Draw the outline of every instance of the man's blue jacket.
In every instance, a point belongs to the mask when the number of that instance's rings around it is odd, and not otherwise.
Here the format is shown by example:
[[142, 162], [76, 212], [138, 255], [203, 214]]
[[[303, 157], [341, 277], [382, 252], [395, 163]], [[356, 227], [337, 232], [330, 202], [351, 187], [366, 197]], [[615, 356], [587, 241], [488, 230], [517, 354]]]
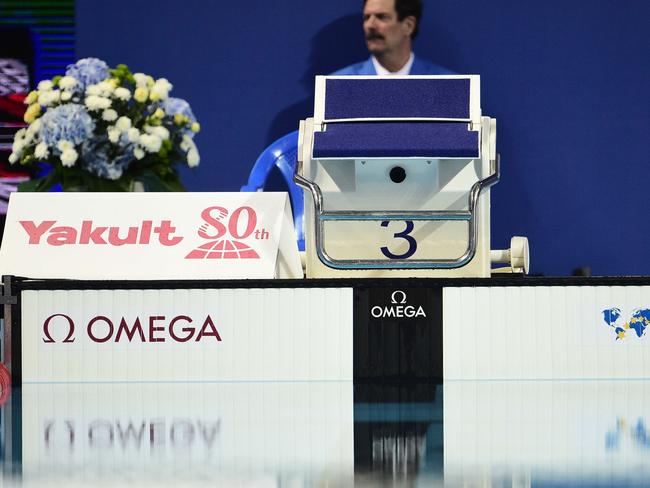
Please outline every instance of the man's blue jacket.
[[[414, 58], [409, 75], [433, 75], [456, 74], [451, 71], [443, 67], [421, 59], [414, 55]], [[343, 68], [332, 73], [331, 76], [356, 75], [377, 75], [371, 57], [366, 60]]]

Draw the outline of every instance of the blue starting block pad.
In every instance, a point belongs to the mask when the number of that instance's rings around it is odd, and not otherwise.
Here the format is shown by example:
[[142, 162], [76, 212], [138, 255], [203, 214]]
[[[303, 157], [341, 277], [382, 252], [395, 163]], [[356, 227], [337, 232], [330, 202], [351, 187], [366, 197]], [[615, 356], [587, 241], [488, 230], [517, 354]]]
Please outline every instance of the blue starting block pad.
[[411, 157], [460, 158], [476, 158], [480, 156], [478, 132], [469, 130], [467, 124], [411, 122], [407, 123], [394, 122], [354, 123], [329, 123], [326, 131], [314, 134], [313, 158], [334, 159], [348, 158], [359, 159], [367, 157], [374, 158], [407, 158]]
[[356, 79], [352, 76], [343, 78], [326, 78], [325, 83], [325, 121], [363, 119], [434, 119], [470, 120], [470, 80], [466, 78], [426, 78], [408, 77], [408, 79], [381, 79], [381, 84], [372, 79]]
[[472, 120], [471, 93], [471, 83], [469, 78], [433, 78], [383, 79], [379, 82], [375, 79], [324, 78], [323, 120], [326, 130], [314, 134], [313, 155], [314, 159], [414, 157], [435, 158], [480, 158], [479, 131], [470, 129], [469, 124]]

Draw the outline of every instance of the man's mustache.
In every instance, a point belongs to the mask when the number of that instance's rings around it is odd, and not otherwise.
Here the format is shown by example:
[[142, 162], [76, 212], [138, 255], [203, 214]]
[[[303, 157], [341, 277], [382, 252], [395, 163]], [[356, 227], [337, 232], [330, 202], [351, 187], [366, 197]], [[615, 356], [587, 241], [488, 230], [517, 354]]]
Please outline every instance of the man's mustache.
[[367, 35], [366, 36], [366, 40], [384, 40], [384, 36], [383, 36], [377, 32], [373, 31], [369, 31]]

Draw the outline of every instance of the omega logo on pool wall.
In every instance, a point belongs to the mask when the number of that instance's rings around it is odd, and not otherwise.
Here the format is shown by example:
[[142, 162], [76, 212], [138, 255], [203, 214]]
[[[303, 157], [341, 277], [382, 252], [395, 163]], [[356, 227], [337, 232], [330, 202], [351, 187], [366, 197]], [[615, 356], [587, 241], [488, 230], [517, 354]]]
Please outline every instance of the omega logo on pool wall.
[[[223, 341], [212, 317], [208, 315], [203, 319], [196, 321], [187, 315], [180, 315], [172, 317], [157, 316], [136, 317], [130, 321], [123, 317], [112, 319], [106, 316], [99, 315], [89, 319], [84, 325], [84, 329], [89, 340], [96, 343], [112, 342], [116, 343], [123, 342], [181, 342], [208, 340]], [[43, 343], [71, 343], [75, 342], [76, 323], [70, 316], [63, 314], [52, 314], [43, 323]]]
[[401, 290], [396, 290], [391, 295], [390, 306], [373, 306], [370, 311], [373, 318], [386, 318], [391, 317], [402, 318], [425, 317], [427, 316], [422, 306], [420, 305], [416, 307], [407, 303], [407, 294]]
[[423, 286], [425, 282], [418, 280], [404, 280], [396, 286], [389, 287], [378, 284], [354, 289], [353, 367], [355, 380], [389, 380], [403, 378], [430, 381], [442, 379], [442, 287]]

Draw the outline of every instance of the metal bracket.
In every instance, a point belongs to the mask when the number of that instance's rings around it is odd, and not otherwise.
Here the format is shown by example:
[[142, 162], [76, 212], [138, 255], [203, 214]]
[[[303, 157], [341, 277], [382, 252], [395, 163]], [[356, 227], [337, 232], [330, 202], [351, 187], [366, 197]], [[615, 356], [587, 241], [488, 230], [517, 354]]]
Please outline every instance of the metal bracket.
[[[362, 211], [343, 210], [331, 211], [324, 211], [322, 192], [316, 183], [303, 177], [299, 172], [303, 165], [297, 165], [294, 175], [294, 182], [299, 186], [307, 190], [312, 194], [315, 211], [315, 240], [316, 250], [319, 258], [326, 266], [336, 269], [452, 269], [464, 266], [475, 256], [477, 244], [476, 240], [477, 228], [476, 209], [481, 192], [498, 182], [500, 178], [500, 163], [498, 153], [495, 159], [490, 161], [491, 170], [489, 176], [474, 183], [469, 191], [468, 202], [468, 210], [460, 211], [445, 210], [423, 211]], [[393, 260], [373, 259], [337, 259], [330, 257], [325, 248], [325, 221], [384, 221], [386, 220], [451, 221], [466, 221], [468, 225], [468, 245], [464, 253], [459, 258], [441, 259], [397, 259]]]
[[11, 286], [11, 276], [2, 276], [3, 286], [2, 295], [0, 295], [0, 304], [5, 305], [13, 305], [17, 304], [17, 297], [12, 295]]
[[17, 296], [12, 296], [12, 276], [6, 275], [2, 277], [2, 293], [0, 296], [0, 302], [3, 306], [3, 317], [4, 321], [3, 326], [2, 345], [0, 349], [1, 359], [3, 363], [11, 375], [13, 375], [12, 356], [12, 331], [13, 327], [12, 310], [12, 306], [18, 303]]

